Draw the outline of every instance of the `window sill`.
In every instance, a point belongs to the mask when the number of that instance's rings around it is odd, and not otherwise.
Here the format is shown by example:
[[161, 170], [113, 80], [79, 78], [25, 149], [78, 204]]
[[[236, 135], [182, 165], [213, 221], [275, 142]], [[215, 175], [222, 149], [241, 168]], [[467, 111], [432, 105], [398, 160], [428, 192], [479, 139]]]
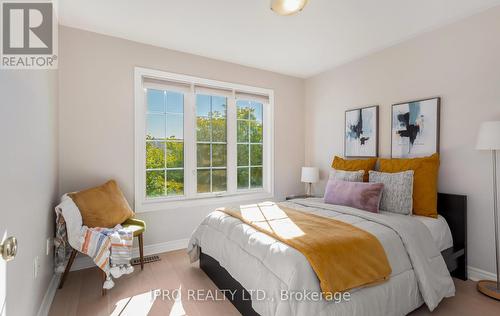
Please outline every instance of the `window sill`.
[[169, 199], [152, 200], [140, 202], [135, 204], [136, 213], [142, 213], [183, 208], [206, 206], [224, 206], [220, 204], [231, 204], [251, 201], [253, 200], [274, 199], [273, 193], [262, 191], [256, 192], [239, 193], [230, 195], [226, 195], [192, 198], [180, 197]]

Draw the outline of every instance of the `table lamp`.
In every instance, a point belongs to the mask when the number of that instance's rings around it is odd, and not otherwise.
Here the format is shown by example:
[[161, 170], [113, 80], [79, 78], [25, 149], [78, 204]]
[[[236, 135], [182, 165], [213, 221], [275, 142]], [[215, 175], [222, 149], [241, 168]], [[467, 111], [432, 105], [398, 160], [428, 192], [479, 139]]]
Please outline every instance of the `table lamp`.
[[481, 150], [487, 150], [491, 151], [493, 168], [493, 199], [494, 225], [496, 264], [496, 274], [497, 278], [496, 282], [488, 280], [482, 280], [477, 283], [477, 290], [490, 297], [500, 300], [500, 265], [498, 235], [498, 198], [497, 194], [496, 155], [496, 151], [500, 149], [500, 121], [489, 121], [487, 122], [483, 122], [480, 127], [477, 142], [476, 149]]
[[319, 178], [319, 169], [315, 167], [302, 167], [301, 180], [301, 182], [303, 182], [307, 184], [306, 195], [310, 197], [312, 193], [311, 188], [312, 183], [314, 183], [318, 182]]

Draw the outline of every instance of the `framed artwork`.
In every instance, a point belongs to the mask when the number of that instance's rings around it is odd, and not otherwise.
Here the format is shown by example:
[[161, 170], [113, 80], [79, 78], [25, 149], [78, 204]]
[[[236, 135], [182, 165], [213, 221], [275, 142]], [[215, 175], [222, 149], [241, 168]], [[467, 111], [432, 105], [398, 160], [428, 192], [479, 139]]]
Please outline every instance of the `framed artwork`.
[[349, 110], [345, 111], [345, 125], [344, 148], [344, 157], [378, 157], [378, 123], [379, 107], [377, 105], [367, 107]]
[[440, 97], [395, 104], [392, 107], [392, 115], [391, 158], [407, 158], [427, 156], [439, 152], [440, 104]]

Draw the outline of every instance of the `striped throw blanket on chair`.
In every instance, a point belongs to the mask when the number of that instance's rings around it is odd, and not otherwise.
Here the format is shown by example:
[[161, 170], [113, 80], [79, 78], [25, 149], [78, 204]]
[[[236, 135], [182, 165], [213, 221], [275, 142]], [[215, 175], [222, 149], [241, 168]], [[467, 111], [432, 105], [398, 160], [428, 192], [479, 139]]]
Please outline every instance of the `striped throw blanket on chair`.
[[62, 197], [62, 201], [56, 208], [56, 243], [56, 271], [62, 270], [65, 263], [67, 247], [66, 246], [68, 242], [74, 249], [91, 257], [96, 265], [106, 274], [106, 280], [103, 285], [103, 288], [110, 289], [115, 285], [111, 277], [117, 278], [124, 274], [129, 274], [134, 270], [130, 263], [132, 255], [133, 231], [127, 229], [119, 225], [113, 228], [91, 228], [82, 225], [81, 215], [76, 205], [71, 198], [66, 195]]
[[133, 272], [133, 268], [130, 263], [133, 239], [133, 232], [125, 229], [120, 225], [118, 225], [112, 229], [106, 228], [89, 228], [85, 226], [82, 227], [82, 238], [81, 248], [77, 250], [91, 257], [97, 266], [106, 273], [107, 278], [103, 287], [107, 289], [113, 288], [114, 284], [109, 274], [114, 278], [119, 278], [121, 275]]

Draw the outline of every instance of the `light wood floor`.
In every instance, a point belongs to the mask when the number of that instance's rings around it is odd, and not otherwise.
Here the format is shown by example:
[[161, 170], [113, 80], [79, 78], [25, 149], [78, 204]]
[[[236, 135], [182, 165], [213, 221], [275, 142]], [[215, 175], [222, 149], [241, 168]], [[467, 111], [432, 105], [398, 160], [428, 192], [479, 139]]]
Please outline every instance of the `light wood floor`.
[[[168, 315], [172, 316], [191, 315], [240, 315], [228, 300], [217, 300], [195, 301], [186, 299], [188, 289], [216, 290], [215, 284], [199, 269], [197, 264], [191, 264], [184, 250], [160, 254], [161, 261], [145, 265], [144, 272], [137, 265], [134, 273], [117, 279], [115, 287], [105, 296], [101, 297], [101, 275], [96, 268], [71, 272], [68, 277], [63, 289], [58, 290], [50, 311], [49, 315], [53, 316], [92, 315], [120, 316], [131, 315], [135, 316], [150, 315]], [[500, 302], [487, 298], [476, 291], [474, 282], [455, 280], [457, 291], [456, 297], [444, 300], [432, 314], [424, 306], [412, 313], [411, 316], [430, 315], [478, 315], [482, 316], [495, 315], [500, 315]], [[152, 298], [151, 291], [157, 289], [172, 290], [181, 288], [183, 301], [176, 301], [173, 294], [164, 300], [157, 298], [151, 306]]]

